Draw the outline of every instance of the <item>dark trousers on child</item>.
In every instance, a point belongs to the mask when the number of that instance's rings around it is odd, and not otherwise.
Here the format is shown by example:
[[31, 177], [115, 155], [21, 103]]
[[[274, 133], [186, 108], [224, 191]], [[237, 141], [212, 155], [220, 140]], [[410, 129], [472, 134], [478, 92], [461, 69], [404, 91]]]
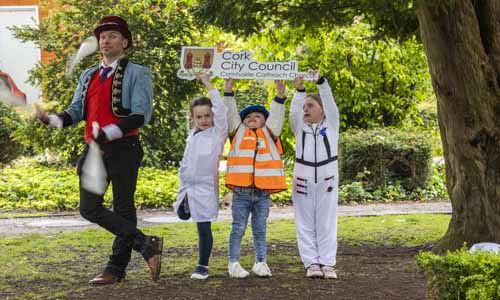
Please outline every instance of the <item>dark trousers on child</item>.
[[213, 240], [211, 228], [211, 222], [198, 222], [197, 227], [199, 239], [199, 259], [198, 264], [202, 266], [208, 266], [209, 262], [209, 259], [211, 252], [213, 244]]

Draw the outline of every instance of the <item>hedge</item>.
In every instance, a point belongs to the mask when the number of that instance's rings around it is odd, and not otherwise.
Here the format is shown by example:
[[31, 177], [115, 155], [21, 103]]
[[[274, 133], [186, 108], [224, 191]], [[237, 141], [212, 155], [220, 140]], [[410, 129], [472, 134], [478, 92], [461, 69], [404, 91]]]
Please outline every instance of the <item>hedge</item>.
[[407, 191], [412, 191], [418, 188], [424, 189], [429, 178], [432, 159], [432, 146], [427, 133], [415, 132], [392, 128], [382, 128], [367, 130], [351, 130], [342, 134], [339, 143], [339, 159], [341, 184], [347, 184], [360, 181], [369, 189], [383, 188], [398, 181]]
[[[0, 209], [5, 210], [21, 209], [50, 210], [74, 210], [78, 208], [79, 201], [78, 178], [74, 167], [41, 164], [31, 159], [21, 164], [16, 164], [0, 169]], [[442, 167], [432, 168], [433, 174], [426, 188], [407, 191], [403, 186], [396, 182], [383, 188], [367, 189], [362, 182], [354, 182], [339, 186], [339, 203], [378, 201], [418, 200], [430, 200], [447, 198]], [[177, 169], [164, 170], [147, 167], [140, 168], [136, 194], [136, 204], [138, 208], [160, 208], [171, 207], [176, 198], [179, 181]], [[272, 195], [271, 199], [274, 204], [289, 204], [291, 200], [291, 190], [292, 173], [291, 169], [286, 169], [286, 175], [288, 190]], [[230, 191], [224, 186], [224, 173], [220, 173], [220, 192], [221, 198]], [[110, 206], [111, 189], [108, 190], [105, 196], [105, 205]]]
[[13, 140], [11, 136], [15, 129], [19, 127], [22, 121], [21, 117], [19, 115], [15, 110], [8, 106], [0, 102], [0, 164], [8, 162], [15, 158], [19, 155], [23, 153], [24, 149], [22, 145]]
[[[45, 166], [34, 163], [26, 165], [11, 166], [0, 169], [0, 205], [0, 209], [6, 210], [19, 209], [52, 210], [74, 210], [78, 208], [79, 201], [78, 178], [74, 167]], [[136, 192], [135, 203], [138, 208], [160, 208], [171, 207], [177, 196], [177, 191], [179, 182], [177, 169], [171, 169], [165, 170], [146, 167], [140, 169]], [[286, 191], [271, 196], [274, 203], [287, 202], [291, 200], [291, 188]], [[222, 197], [229, 191], [224, 185], [224, 173], [220, 173], [220, 193]], [[110, 207], [112, 196], [110, 187], [105, 195], [105, 205]], [[291, 175], [288, 174], [288, 185], [291, 186]]]
[[482, 252], [469, 253], [465, 247], [454, 252], [450, 252], [446, 255], [440, 256], [430, 252], [423, 252], [417, 256], [417, 264], [426, 274], [428, 285], [427, 289], [428, 299], [443, 299], [450, 300], [460, 299], [479, 300], [500, 299], [500, 256], [492, 253]]

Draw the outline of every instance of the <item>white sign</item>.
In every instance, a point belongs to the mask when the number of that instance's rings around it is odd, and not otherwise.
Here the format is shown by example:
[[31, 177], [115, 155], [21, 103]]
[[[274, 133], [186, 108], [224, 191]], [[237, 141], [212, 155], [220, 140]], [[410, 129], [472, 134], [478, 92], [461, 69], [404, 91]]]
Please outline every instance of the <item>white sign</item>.
[[180, 60], [181, 69], [177, 72], [177, 76], [182, 79], [194, 80], [197, 74], [207, 73], [214, 77], [240, 79], [267, 80], [292, 80], [299, 76], [303, 76], [305, 80], [318, 80], [318, 72], [298, 72], [298, 63], [295, 61], [279, 62], [261, 62], [253, 60], [253, 54], [249, 51], [233, 52], [229, 50], [225, 50], [221, 52], [217, 52], [215, 47], [185, 47], [182, 48]]

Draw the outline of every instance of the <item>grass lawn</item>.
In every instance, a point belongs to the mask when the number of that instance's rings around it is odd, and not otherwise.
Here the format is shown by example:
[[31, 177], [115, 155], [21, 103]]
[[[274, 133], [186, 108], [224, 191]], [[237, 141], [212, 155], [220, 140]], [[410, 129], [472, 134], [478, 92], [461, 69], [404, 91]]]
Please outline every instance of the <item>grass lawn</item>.
[[[32, 235], [0, 238], [0, 299], [98, 299], [105, 296], [98, 294], [109, 290], [88, 286], [87, 281], [102, 270], [110, 251], [113, 236], [101, 229], [46, 235]], [[421, 215], [398, 215], [371, 217], [340, 217], [338, 229], [339, 248], [357, 251], [351, 249], [378, 249], [405, 248], [428, 244], [437, 240], [444, 234], [450, 219], [449, 215], [441, 215], [419, 214]], [[117, 291], [125, 291], [130, 288], [138, 291], [142, 288], [166, 284], [172, 290], [175, 286], [192, 285], [189, 276], [197, 261], [197, 237], [195, 224], [183, 223], [146, 228], [145, 233], [160, 235], [165, 238], [163, 265], [160, 284], [150, 283], [141, 257], [135, 253], [129, 266], [126, 281], [114, 286], [111, 290], [120, 287]], [[271, 222], [268, 226], [268, 262], [273, 272], [273, 280], [278, 280], [292, 273], [299, 282], [303, 281], [303, 268], [296, 248], [294, 220]], [[212, 225], [214, 237], [214, 247], [210, 264], [210, 278], [197, 288], [207, 292], [205, 299], [211, 299], [209, 291], [225, 285], [231, 280], [227, 275], [227, 244], [230, 228], [230, 223], [217, 222]], [[240, 298], [251, 299], [252, 289], [253, 284], [271, 294], [277, 292], [276, 288], [280, 288], [291, 293], [295, 293], [295, 279], [277, 281], [280, 286], [270, 286], [262, 281], [246, 281], [250, 286], [242, 290]], [[242, 265], [249, 270], [253, 262], [253, 253], [250, 227], [242, 245]], [[345, 278], [352, 276], [343, 264], [353, 260], [353, 256], [348, 253], [339, 260], [338, 267]], [[408, 259], [414, 259], [411, 253]], [[405, 265], [405, 269], [414, 267]], [[106, 298], [111, 299], [109, 293]]]

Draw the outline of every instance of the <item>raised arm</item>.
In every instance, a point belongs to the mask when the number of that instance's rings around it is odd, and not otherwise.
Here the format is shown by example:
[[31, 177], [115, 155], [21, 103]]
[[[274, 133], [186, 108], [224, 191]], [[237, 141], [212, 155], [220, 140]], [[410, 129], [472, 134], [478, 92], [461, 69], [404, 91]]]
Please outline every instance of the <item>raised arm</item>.
[[318, 87], [325, 115], [325, 119], [327, 123], [338, 131], [339, 129], [340, 118], [339, 111], [334, 99], [331, 88], [328, 83], [325, 77], [321, 77], [317, 82], [317, 87]]
[[216, 90], [210, 81], [208, 74], [203, 74], [197, 78], [204, 84], [208, 91], [212, 104], [212, 111], [214, 115], [214, 126], [222, 144], [225, 140], [228, 132], [227, 109], [217, 89]]
[[239, 115], [238, 110], [234, 96], [234, 93], [232, 89], [234, 83], [234, 79], [225, 79], [224, 90], [224, 97], [223, 101], [227, 109], [228, 132], [231, 137], [235, 132], [241, 123], [241, 120]]
[[306, 95], [306, 91], [303, 82], [303, 78], [304, 77], [300, 76], [295, 78], [293, 82], [296, 89], [296, 91], [294, 94], [290, 108], [290, 122], [292, 130], [295, 134], [297, 130], [300, 130], [303, 126], [303, 110], [304, 100]]
[[271, 132], [275, 137], [279, 137], [281, 134], [283, 128], [285, 115], [285, 105], [284, 105], [286, 98], [285, 93], [286, 89], [286, 85], [284, 81], [275, 80], [275, 85], [277, 89], [277, 94], [273, 100], [270, 105], [270, 113], [268, 118], [266, 122], [266, 126]]

